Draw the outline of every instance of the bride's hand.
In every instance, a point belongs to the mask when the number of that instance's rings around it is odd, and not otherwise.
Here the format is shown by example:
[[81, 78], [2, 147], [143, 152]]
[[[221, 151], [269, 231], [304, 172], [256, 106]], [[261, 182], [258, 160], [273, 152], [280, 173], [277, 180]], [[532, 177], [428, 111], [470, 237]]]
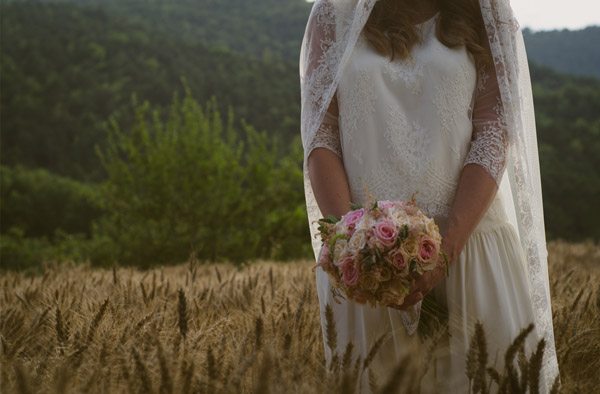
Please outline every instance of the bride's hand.
[[405, 297], [404, 302], [400, 305], [391, 305], [389, 306], [401, 310], [405, 310], [423, 299], [425, 295], [440, 283], [446, 275], [446, 269], [445, 265], [441, 265], [432, 270], [424, 273], [416, 279], [412, 286], [411, 293]]
[[400, 310], [405, 310], [423, 299], [425, 295], [441, 282], [447, 274], [447, 265], [449, 265], [455, 260], [456, 250], [453, 246], [454, 244], [447, 237], [443, 237], [441, 249], [446, 255], [448, 259], [445, 264], [441, 264], [432, 271], [428, 271], [416, 279], [411, 290], [411, 293], [405, 297], [404, 302], [400, 305], [387, 305]]

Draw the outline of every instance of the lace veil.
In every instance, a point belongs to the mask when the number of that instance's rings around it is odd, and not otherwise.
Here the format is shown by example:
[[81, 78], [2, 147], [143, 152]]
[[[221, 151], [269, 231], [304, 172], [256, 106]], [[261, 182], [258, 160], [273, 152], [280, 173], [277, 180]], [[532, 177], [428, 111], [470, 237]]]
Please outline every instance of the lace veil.
[[[548, 391], [558, 370], [554, 340], [547, 262], [547, 256], [536, 131], [531, 84], [523, 37], [508, 0], [479, 0], [482, 14], [493, 58], [500, 91], [509, 140], [511, 144], [506, 169], [498, 190], [509, 203], [507, 209], [510, 220], [516, 229], [527, 260], [527, 268], [531, 299], [535, 313], [535, 326], [546, 339], [543, 368], [543, 383]], [[321, 244], [317, 234], [317, 220], [322, 216], [314, 196], [307, 168], [307, 149], [324, 119], [328, 107], [336, 90], [344, 67], [377, 0], [316, 0], [310, 13], [300, 51], [301, 114], [301, 132], [304, 151], [304, 189], [312, 243], [315, 259], [319, 256]]]

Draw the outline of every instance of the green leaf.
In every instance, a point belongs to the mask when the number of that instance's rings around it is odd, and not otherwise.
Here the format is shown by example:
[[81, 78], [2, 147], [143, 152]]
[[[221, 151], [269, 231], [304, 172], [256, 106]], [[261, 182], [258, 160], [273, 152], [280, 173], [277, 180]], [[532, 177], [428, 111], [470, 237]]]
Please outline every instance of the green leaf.
[[323, 218], [319, 219], [319, 221], [324, 221], [322, 222], [334, 224], [338, 222], [341, 218], [331, 214], [326, 216]]
[[409, 232], [408, 224], [407, 226], [406, 224], [401, 227], [400, 235], [402, 240], [408, 238]]
[[409, 272], [412, 273], [416, 271], [417, 267], [417, 262], [414, 258], [410, 260], [409, 265]]
[[351, 210], [356, 210], [362, 208], [362, 205], [359, 203], [350, 202], [352, 203], [350, 204]]

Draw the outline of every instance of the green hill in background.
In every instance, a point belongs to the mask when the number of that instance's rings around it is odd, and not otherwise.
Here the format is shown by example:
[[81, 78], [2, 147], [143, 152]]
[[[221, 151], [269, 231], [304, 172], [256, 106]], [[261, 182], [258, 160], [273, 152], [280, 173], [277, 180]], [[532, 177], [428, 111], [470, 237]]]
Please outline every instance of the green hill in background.
[[[43, 0], [38, 2], [80, 5], [87, 8], [95, 7], [107, 10], [128, 20], [147, 25], [162, 35], [174, 36], [178, 42], [184, 41], [194, 43], [202, 42], [212, 47], [223, 48], [255, 57], [271, 59], [278, 58], [297, 64], [300, 42], [312, 4], [303, 0], [146, 0]], [[523, 30], [524, 37], [530, 61], [553, 68], [564, 73], [600, 77], [600, 26], [591, 26], [580, 30], [569, 30], [533, 31], [527, 28]], [[13, 4], [23, 2], [12, 0]]]
[[566, 29], [534, 32], [528, 29], [524, 29], [524, 39], [530, 61], [547, 66], [564, 73], [600, 78], [600, 26], [592, 26], [579, 30], [570, 31]]
[[128, 106], [132, 92], [154, 104], [167, 105], [175, 92], [182, 92], [181, 76], [185, 77], [197, 97], [204, 99], [216, 94], [222, 107], [233, 106], [237, 114], [259, 129], [267, 129], [274, 133], [289, 135], [296, 133], [299, 115], [299, 85], [294, 66], [280, 61], [256, 59], [222, 48], [210, 48], [201, 42], [184, 41], [150, 28], [150, 24], [132, 20], [98, 7], [81, 7], [68, 4], [52, 4], [19, 3], [2, 7], [2, 94], [0, 111], [2, 119], [2, 163], [14, 165], [18, 163], [36, 167], [44, 167], [61, 174], [87, 180], [101, 178], [97, 159], [93, 154], [93, 146], [104, 142], [106, 121], [112, 115], [125, 124], [131, 124], [133, 114]]
[[[125, 18], [129, 21], [145, 25], [162, 36], [171, 36], [178, 42], [198, 43], [203, 42], [212, 47], [222, 48], [260, 58], [265, 57], [270, 59], [274, 57], [297, 63], [300, 42], [312, 4], [304, 0], [146, 0], [42, 0], [35, 3], [76, 5], [88, 9], [100, 9], [108, 11], [116, 17]], [[26, 4], [30, 5], [34, 2], [18, 0], [8, 0], [9, 3]]]

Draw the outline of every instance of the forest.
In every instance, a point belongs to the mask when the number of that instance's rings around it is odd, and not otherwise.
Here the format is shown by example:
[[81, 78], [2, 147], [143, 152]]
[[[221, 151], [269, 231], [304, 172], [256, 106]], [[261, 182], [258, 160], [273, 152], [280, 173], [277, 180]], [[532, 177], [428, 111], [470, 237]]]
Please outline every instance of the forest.
[[[311, 5], [303, 0], [183, 0], [175, 2], [164, 0], [74, 0], [70, 1], [5, 1], [0, 7], [2, 22], [0, 128], [1, 147], [0, 212], [1, 225], [0, 256], [3, 268], [31, 268], [48, 259], [87, 259], [99, 265], [114, 263], [146, 265], [184, 261], [192, 254], [200, 259], [242, 261], [259, 258], [286, 260], [311, 256], [303, 190], [298, 63], [300, 42]], [[598, 202], [600, 198], [600, 50], [600, 27], [591, 27], [576, 31], [524, 32], [533, 83], [547, 238], [575, 241], [600, 239]]]

